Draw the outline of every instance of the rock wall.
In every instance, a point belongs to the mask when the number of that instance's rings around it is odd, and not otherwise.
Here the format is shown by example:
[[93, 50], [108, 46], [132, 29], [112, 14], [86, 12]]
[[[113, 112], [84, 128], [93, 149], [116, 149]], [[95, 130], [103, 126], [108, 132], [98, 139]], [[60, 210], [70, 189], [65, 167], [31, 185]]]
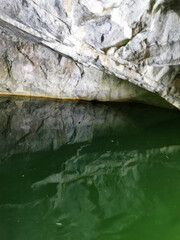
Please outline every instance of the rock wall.
[[[30, 78], [42, 75], [47, 80], [45, 84], [47, 91], [57, 98], [56, 88], [60, 90], [66, 88], [67, 84], [61, 85], [57, 80], [58, 71], [61, 67], [59, 63], [62, 59], [67, 67], [64, 71], [68, 73], [70, 67], [72, 73], [71, 78], [66, 76], [70, 83], [65, 91], [61, 96], [94, 99], [111, 101], [116, 95], [115, 100], [123, 100], [118, 95], [111, 92], [108, 88], [113, 89], [112, 85], [103, 87], [103, 91], [108, 92], [103, 97], [98, 93], [97, 86], [93, 81], [101, 81], [103, 73], [90, 67], [94, 67], [102, 71], [128, 81], [160, 96], [176, 107], [180, 108], [180, 89], [179, 85], [180, 57], [180, 35], [179, 31], [180, 27], [180, 12], [179, 3], [174, 0], [147, 0], [143, 1], [137, 0], [127, 0], [123, 1], [119, 0], [108, 1], [80, 0], [56, 0], [46, 1], [34, 0], [32, 1], [28, 0], [2, 1], [0, 8], [0, 28], [7, 33], [36, 43], [36, 50], [32, 50], [34, 45], [30, 44], [25, 50], [19, 47], [21, 53], [17, 52], [19, 62], [19, 66], [22, 71], [22, 75]], [[86, 72], [86, 68], [88, 68], [87, 76], [82, 78], [81, 90], [77, 90], [75, 94], [70, 95], [75, 88], [77, 83], [77, 74], [82, 75]], [[19, 57], [23, 59], [23, 54], [29, 57], [29, 61], [24, 68]], [[46, 58], [44, 51], [51, 55], [46, 59], [47, 65], [42, 63], [42, 55]], [[36, 59], [41, 70], [37, 69], [33, 69], [34, 60], [32, 58]], [[60, 55], [68, 56], [76, 62], [74, 62], [60, 57]], [[33, 91], [38, 89], [38, 79], [34, 84]], [[110, 82], [117, 82], [117, 78], [109, 77]], [[50, 75], [45, 71], [48, 67], [53, 70]], [[30, 54], [26, 54], [27, 48], [29, 48]], [[20, 75], [16, 72], [16, 78]], [[56, 52], [51, 51], [47, 48], [50, 48]], [[53, 83], [54, 87], [49, 87]], [[44, 88], [39, 91], [44, 92]], [[106, 97], [110, 95], [114, 96], [112, 97]], [[46, 48], [42, 47], [42, 43]], [[85, 65], [85, 69], [81, 64]], [[38, 92], [33, 95], [40, 94]]]
[[6, 95], [20, 95], [42, 97], [50, 98], [91, 100], [108, 101], [137, 101], [149, 104], [166, 107], [171, 107], [168, 104], [155, 94], [153, 94], [129, 82], [108, 74], [92, 67], [88, 67], [76, 62], [69, 58], [64, 57], [48, 48], [45, 47], [39, 44], [31, 43], [13, 36], [8, 35], [3, 32], [0, 35], [0, 93]]

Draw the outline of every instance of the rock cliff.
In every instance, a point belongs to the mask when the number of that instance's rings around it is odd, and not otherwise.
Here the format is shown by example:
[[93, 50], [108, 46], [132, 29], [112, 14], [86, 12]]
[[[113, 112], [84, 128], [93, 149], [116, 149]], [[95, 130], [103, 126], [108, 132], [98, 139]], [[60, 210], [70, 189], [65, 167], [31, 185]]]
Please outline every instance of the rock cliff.
[[[24, 94], [41, 95], [62, 98], [78, 98], [82, 99], [112, 101], [142, 100], [151, 103], [150, 99], [142, 98], [143, 93], [147, 94], [142, 88], [159, 96], [176, 107], [180, 109], [180, 86], [179, 82], [180, 60], [180, 4], [174, 0], [147, 0], [143, 1], [137, 0], [113, 0], [109, 1], [93, 0], [23, 0], [5, 1], [1, 0], [0, 13], [1, 43], [1, 60], [0, 64], [1, 70], [1, 92], [5, 92]], [[123, 89], [126, 85], [127, 92]], [[159, 98], [155, 104], [159, 104]]]

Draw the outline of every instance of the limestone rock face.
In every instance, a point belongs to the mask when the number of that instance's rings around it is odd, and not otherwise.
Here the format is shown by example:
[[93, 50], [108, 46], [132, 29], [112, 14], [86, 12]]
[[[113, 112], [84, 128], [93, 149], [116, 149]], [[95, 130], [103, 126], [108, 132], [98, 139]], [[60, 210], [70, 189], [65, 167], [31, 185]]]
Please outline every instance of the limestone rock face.
[[[52, 82], [61, 66], [58, 61], [62, 60], [58, 54], [68, 56], [76, 62], [64, 59], [66, 67], [73, 69], [78, 68], [80, 73], [85, 72], [81, 64], [87, 67], [91, 66], [122, 79], [126, 80], [147, 90], [156, 93], [173, 105], [180, 108], [180, 89], [179, 84], [180, 58], [180, 4], [174, 0], [122, 0], [110, 0], [106, 1], [100, 0], [52, 0], [48, 1], [44, 0], [14, 0], [13, 2], [9, 0], [1, 0], [0, 9], [0, 28], [8, 34], [16, 35], [19, 38], [23, 38], [36, 44], [38, 50], [30, 50], [33, 58], [41, 58], [38, 51], [42, 53], [47, 52], [52, 56], [53, 54], [55, 63], [50, 62], [51, 57], [47, 60], [49, 69], [53, 63], [57, 66], [56, 71], [51, 72], [51, 77], [47, 76], [47, 81]], [[34, 70], [31, 65], [34, 60], [30, 60], [26, 67], [26, 77], [32, 75], [36, 76], [38, 69]], [[83, 80], [84, 87], [88, 89], [93, 93], [83, 93], [81, 97], [95, 99], [94, 92], [87, 82]], [[90, 75], [98, 79], [104, 73], [94, 70], [90, 71]], [[44, 65], [38, 60], [42, 71], [41, 74], [46, 74]], [[77, 78], [78, 77], [74, 76], [70, 83], [74, 86]], [[56, 82], [57, 89], [65, 88], [61, 84]], [[106, 96], [103, 98], [108, 101], [111, 100]], [[48, 49], [50, 48], [56, 52], [56, 54]], [[41, 44], [48, 48], [45, 48], [37, 44]], [[101, 100], [102, 96], [96, 97]], [[22, 58], [23, 53], [16, 53], [21, 55]], [[88, 82], [92, 82], [89, 77]], [[49, 92], [53, 92], [50, 87]], [[71, 87], [68, 91], [72, 92]], [[28, 48], [32, 47], [31, 43]], [[58, 93], [54, 94], [55, 98]]]
[[74, 62], [73, 60], [62, 56], [54, 51], [39, 44], [31, 43], [13, 36], [10, 36], [2, 32], [0, 35], [1, 52], [0, 53], [0, 94], [15, 94], [20, 95], [42, 97], [66, 99], [80, 99], [106, 101], [136, 101], [160, 106], [169, 107], [166, 102], [156, 95], [129, 82], [118, 78], [116, 76], [110, 75], [92, 67], [83, 66], [82, 64]]

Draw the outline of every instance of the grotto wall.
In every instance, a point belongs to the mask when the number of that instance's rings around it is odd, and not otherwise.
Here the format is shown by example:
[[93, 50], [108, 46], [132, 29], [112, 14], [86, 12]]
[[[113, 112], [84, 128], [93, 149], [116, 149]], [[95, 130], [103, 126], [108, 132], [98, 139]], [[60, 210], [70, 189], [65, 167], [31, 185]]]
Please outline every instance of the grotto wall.
[[[5, 45], [1, 44], [1, 93], [5, 92], [21, 94], [41, 95], [62, 98], [72, 98], [109, 101], [125, 101], [136, 98], [142, 98], [142, 88], [157, 95], [178, 108], [180, 107], [180, 91], [179, 82], [180, 60], [180, 11], [179, 2], [172, 0], [147, 0], [143, 1], [137, 0], [113, 0], [109, 1], [81, 0], [53, 0], [49, 1], [41, 0], [23, 0], [7, 1], [1, 0], [0, 13], [1, 40]], [[127, 92], [122, 89], [126, 86]], [[151, 104], [150, 99], [145, 101]], [[128, 85], [128, 81], [134, 85]], [[133, 87], [138, 85], [140, 88]], [[9, 41], [4, 39], [9, 38]]]

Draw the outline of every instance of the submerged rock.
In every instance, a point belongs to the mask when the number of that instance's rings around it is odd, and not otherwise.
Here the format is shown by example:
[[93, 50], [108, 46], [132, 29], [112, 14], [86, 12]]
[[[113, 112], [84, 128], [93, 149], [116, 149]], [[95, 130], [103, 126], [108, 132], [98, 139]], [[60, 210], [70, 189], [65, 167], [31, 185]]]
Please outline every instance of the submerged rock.
[[[8, 0], [1, 3], [0, 10], [0, 27], [7, 35], [1, 34], [1, 41], [5, 38], [9, 38], [10, 34], [16, 36], [5, 42], [0, 51], [2, 56], [1, 64], [2, 85], [8, 89], [0, 88], [1, 92], [38, 95], [62, 98], [76, 98], [93, 100], [116, 101], [139, 100], [139, 96], [148, 93], [133, 85], [129, 85], [128, 81], [158, 95], [180, 109], [180, 89], [179, 84], [180, 58], [180, 11], [179, 4], [174, 0], [147, 0], [143, 1], [121, 0], [106, 1], [82, 0], [61, 0], [41, 1], [37, 0], [13, 1]], [[140, 97], [146, 102], [152, 104], [151, 100]], [[10, 78], [5, 78], [7, 71]], [[155, 104], [159, 104], [159, 100], [155, 100]], [[67, 59], [61, 55], [71, 57]], [[26, 39], [21, 41], [18, 37]], [[9, 50], [9, 43], [12, 47]], [[121, 79], [126, 80], [124, 83]]]

